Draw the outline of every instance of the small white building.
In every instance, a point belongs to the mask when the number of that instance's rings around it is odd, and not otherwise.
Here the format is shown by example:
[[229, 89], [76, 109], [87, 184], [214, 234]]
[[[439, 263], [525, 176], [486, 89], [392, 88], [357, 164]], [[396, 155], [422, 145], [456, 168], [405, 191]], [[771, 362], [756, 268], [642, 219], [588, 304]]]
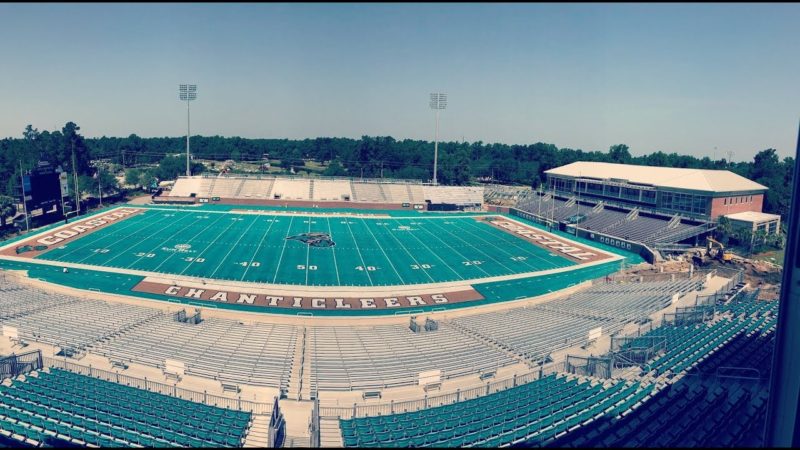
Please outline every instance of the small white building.
[[780, 229], [780, 215], [770, 214], [761, 212], [749, 211], [732, 214], [723, 216], [730, 220], [733, 229], [747, 229], [754, 233], [759, 230], [764, 230], [768, 234], [777, 234]]

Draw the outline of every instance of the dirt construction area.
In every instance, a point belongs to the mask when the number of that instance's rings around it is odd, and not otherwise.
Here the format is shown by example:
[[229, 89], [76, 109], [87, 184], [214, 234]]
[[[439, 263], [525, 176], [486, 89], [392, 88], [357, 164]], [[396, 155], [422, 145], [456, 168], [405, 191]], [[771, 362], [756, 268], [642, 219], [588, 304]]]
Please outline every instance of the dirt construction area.
[[[751, 288], [760, 288], [759, 299], [772, 300], [778, 299], [780, 292], [780, 286], [782, 279], [782, 267], [769, 262], [738, 257], [731, 263], [722, 263], [717, 260], [712, 260], [707, 266], [701, 267], [704, 271], [716, 269], [722, 269], [733, 270], [744, 269], [744, 278]], [[686, 258], [666, 261], [662, 262], [657, 265], [643, 264], [627, 269], [624, 276], [631, 277], [641, 276], [650, 277], [662, 274], [681, 272], [688, 272], [692, 263]]]

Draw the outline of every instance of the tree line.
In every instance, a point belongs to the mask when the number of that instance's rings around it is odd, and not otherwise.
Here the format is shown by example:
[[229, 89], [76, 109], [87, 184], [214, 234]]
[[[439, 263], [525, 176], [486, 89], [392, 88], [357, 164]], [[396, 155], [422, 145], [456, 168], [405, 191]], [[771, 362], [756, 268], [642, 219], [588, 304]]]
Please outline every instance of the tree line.
[[[477, 142], [439, 142], [438, 180], [441, 184], [462, 185], [483, 181], [537, 187], [545, 181], [544, 171], [577, 161], [593, 161], [683, 168], [726, 169], [755, 181], [768, 187], [764, 210], [786, 217], [790, 203], [794, 159], [790, 157], [780, 159], [775, 149], [763, 149], [750, 161], [733, 162], [660, 151], [641, 156], [632, 156], [626, 144], [612, 145], [607, 152], [565, 148], [542, 142], [524, 145]], [[150, 178], [173, 179], [185, 172], [185, 137], [165, 137], [143, 138], [138, 136], [86, 138], [79, 134], [80, 127], [70, 121], [60, 130], [40, 131], [28, 125], [20, 138], [0, 139], [0, 191], [6, 195], [18, 195], [20, 163], [29, 169], [41, 158], [72, 173], [73, 159], [81, 177], [105, 176], [104, 181], [111, 181], [105, 173], [124, 174], [126, 183], [144, 186]], [[359, 139], [328, 137], [298, 140], [282, 139], [255, 139], [215, 136], [192, 136], [190, 142], [193, 159], [223, 161], [228, 160], [258, 162], [276, 159], [284, 170], [302, 171], [310, 160], [324, 167], [323, 175], [355, 177], [431, 180], [433, 164], [433, 142], [408, 139], [399, 140], [386, 136], [363, 136]], [[194, 175], [210, 169], [195, 161], [191, 170]], [[87, 193], [93, 184], [87, 181]], [[112, 183], [107, 189], [119, 188]]]

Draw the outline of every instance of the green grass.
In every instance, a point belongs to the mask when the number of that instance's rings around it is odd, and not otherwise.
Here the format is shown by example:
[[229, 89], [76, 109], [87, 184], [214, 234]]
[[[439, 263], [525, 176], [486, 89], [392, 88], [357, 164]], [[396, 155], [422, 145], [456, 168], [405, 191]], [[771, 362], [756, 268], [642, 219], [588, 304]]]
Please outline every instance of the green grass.
[[[143, 213], [118, 222], [40, 255], [40, 259], [212, 279], [312, 286], [373, 286], [418, 284], [477, 279], [567, 267], [575, 263], [515, 236], [469, 217], [430, 215], [384, 218], [313, 217], [301, 215], [255, 215], [216, 211], [212, 209], [150, 208]], [[332, 247], [315, 247], [287, 238], [309, 232], [327, 233], [336, 244]]]

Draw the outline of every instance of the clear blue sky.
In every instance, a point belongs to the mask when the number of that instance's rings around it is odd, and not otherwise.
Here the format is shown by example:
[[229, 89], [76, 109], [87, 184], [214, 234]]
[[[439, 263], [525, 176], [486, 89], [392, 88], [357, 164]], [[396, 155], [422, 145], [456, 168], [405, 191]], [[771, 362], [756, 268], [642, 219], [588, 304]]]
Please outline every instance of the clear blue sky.
[[634, 156], [659, 150], [705, 156], [725, 157], [732, 150], [735, 160], [749, 160], [760, 149], [775, 147], [781, 156], [794, 155], [800, 108], [800, 5], [796, 4], [212, 4], [1, 4], [0, 9], [0, 137], [19, 137], [27, 123], [41, 129], [61, 128], [68, 119], [78, 123], [84, 136], [179, 136], [185, 134], [186, 110], [176, 96], [179, 82], [196, 82], [199, 100], [192, 103], [192, 134], [279, 138], [376, 135], [433, 140], [434, 114], [428, 107], [428, 94], [437, 90], [449, 93], [449, 104], [441, 119], [441, 139], [525, 144], [540, 141], [565, 147], [604, 151], [617, 142], [629, 145]]

